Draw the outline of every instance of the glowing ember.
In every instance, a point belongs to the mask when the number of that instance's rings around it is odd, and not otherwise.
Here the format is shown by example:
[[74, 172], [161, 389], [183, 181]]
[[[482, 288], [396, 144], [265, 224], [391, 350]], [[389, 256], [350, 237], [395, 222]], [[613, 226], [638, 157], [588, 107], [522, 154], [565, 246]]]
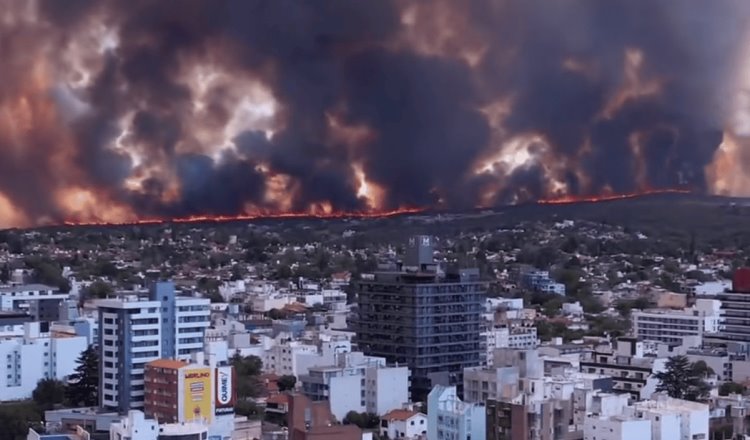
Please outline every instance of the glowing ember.
[[128, 225], [150, 225], [166, 223], [191, 223], [214, 222], [223, 222], [283, 219], [344, 219], [348, 218], [357, 219], [361, 219], [384, 218], [412, 214], [419, 214], [426, 210], [422, 208], [402, 208], [397, 210], [365, 212], [337, 212], [307, 213], [303, 212], [297, 213], [268, 213], [248, 214], [233, 216], [194, 216], [170, 219], [143, 219], [131, 222], [114, 223], [102, 222], [78, 222], [66, 221], [63, 225], [70, 226], [105, 226]]
[[542, 204], [547, 204], [552, 205], [557, 204], [590, 203], [610, 201], [635, 198], [652, 195], [667, 194], [690, 194], [691, 191], [683, 189], [649, 189], [643, 191], [630, 193], [608, 194], [589, 196], [582, 196], [568, 195], [557, 198], [545, 199], [539, 200], [535, 203]]

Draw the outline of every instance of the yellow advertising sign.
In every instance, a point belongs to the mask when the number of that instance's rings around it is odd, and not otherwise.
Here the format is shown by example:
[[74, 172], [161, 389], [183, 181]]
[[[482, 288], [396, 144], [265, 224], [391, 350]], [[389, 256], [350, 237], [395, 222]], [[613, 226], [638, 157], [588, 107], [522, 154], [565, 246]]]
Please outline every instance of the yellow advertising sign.
[[192, 369], [184, 370], [183, 408], [185, 421], [202, 419], [210, 422], [212, 417], [211, 410], [212, 397], [213, 397], [210, 371], [208, 368]]

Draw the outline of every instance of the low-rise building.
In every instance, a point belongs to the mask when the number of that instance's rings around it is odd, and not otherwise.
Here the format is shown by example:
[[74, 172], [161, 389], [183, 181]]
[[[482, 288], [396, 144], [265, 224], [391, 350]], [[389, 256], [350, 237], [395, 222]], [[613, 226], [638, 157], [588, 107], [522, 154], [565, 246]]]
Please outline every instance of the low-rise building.
[[618, 392], [626, 392], [637, 398], [645, 399], [650, 397], [655, 391], [658, 382], [653, 375], [665, 369], [667, 357], [646, 356], [644, 342], [634, 338], [619, 338], [614, 343], [614, 347], [599, 348], [584, 355], [580, 363], [580, 371], [585, 372], [611, 376], [614, 382], [613, 391]]
[[342, 354], [337, 365], [309, 368], [309, 374], [299, 377], [304, 393], [314, 401], [329, 400], [331, 413], [339, 420], [343, 419], [349, 411], [367, 412], [379, 415], [396, 408], [400, 408], [409, 401], [408, 387], [409, 383], [409, 370], [407, 366], [395, 367], [387, 367], [384, 358], [368, 357], [358, 352]]
[[427, 415], [416, 411], [405, 409], [394, 409], [381, 416], [381, 423], [380, 432], [382, 436], [391, 439], [418, 440], [426, 437], [427, 433]]
[[709, 407], [705, 404], [670, 398], [662, 394], [657, 394], [654, 399], [637, 402], [625, 407], [619, 415], [606, 415], [593, 413], [588, 416], [584, 424], [584, 440], [628, 440], [632, 439], [647, 440], [663, 440], [682, 439], [693, 440], [709, 438]]

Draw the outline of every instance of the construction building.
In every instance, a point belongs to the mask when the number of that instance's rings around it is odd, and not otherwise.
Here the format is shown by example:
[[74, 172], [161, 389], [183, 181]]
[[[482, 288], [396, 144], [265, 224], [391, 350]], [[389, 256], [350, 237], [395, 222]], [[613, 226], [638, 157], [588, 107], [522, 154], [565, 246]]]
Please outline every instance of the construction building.
[[408, 366], [412, 374], [411, 391], [413, 400], [423, 399], [435, 384], [462, 386], [462, 373], [464, 368], [479, 365], [484, 353], [481, 334], [486, 285], [480, 278], [478, 268], [464, 269], [450, 268], [443, 273], [433, 259], [433, 239], [427, 235], [410, 238], [403, 262], [389, 269], [363, 276], [357, 284], [359, 316], [355, 324], [359, 346], [365, 354], [384, 357], [390, 363]]

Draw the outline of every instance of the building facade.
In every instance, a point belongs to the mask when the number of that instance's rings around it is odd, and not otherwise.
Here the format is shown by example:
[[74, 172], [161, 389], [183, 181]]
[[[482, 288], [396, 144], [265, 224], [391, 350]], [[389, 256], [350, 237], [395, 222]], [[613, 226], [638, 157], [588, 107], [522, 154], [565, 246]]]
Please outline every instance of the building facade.
[[409, 381], [409, 369], [405, 367], [387, 367], [383, 358], [362, 357], [360, 352], [342, 354], [343, 366], [311, 367], [307, 375], [300, 376], [300, 381], [305, 395], [314, 401], [328, 400], [331, 412], [338, 420], [342, 420], [350, 410], [381, 415], [390, 410], [401, 407], [409, 401], [408, 387]]
[[481, 439], [486, 437], [486, 410], [483, 404], [472, 404], [463, 402], [458, 396], [455, 385], [448, 387], [436, 385], [428, 396], [427, 440], [470, 439]]
[[19, 400], [29, 399], [40, 380], [47, 379], [53, 379], [64, 380], [76, 370], [78, 356], [88, 347], [87, 338], [80, 336], [58, 335], [49, 331], [49, 323], [31, 322], [23, 323], [24, 327], [24, 336], [10, 337], [0, 340], [0, 401]]
[[116, 299], [98, 301], [99, 325], [98, 347], [100, 358], [100, 402], [102, 407], [125, 412], [130, 409], [142, 409], [144, 397], [144, 377], [146, 364], [160, 358], [190, 359], [191, 355], [202, 350], [205, 330], [210, 324], [210, 301], [206, 299], [176, 297], [173, 282], [161, 282], [152, 286], [147, 299], [132, 295]]
[[647, 399], [655, 392], [658, 381], [653, 374], [665, 370], [667, 358], [661, 358], [650, 356], [646, 356], [643, 342], [635, 338], [621, 338], [616, 340], [612, 348], [595, 350], [584, 355], [580, 363], [580, 372], [605, 375], [613, 377], [613, 391], [630, 393], [635, 398]]
[[234, 427], [234, 406], [236, 399], [235, 385], [236, 381], [233, 367], [226, 365], [212, 366], [201, 363], [189, 363], [172, 359], [158, 359], [147, 364], [145, 374], [144, 411], [147, 416], [155, 419], [162, 423], [197, 423], [209, 426], [209, 439], [221, 440], [230, 436]]
[[54, 321], [59, 319], [60, 304], [70, 296], [66, 293], [61, 293], [55, 288], [50, 286], [39, 284], [29, 284], [27, 285], [21, 285], [0, 287], [0, 311], [6, 311], [25, 312], [32, 316], [36, 321]]
[[388, 271], [383, 271], [364, 277], [356, 286], [358, 294], [359, 315], [354, 324], [360, 348], [367, 354], [385, 357], [389, 362], [408, 366], [412, 373], [411, 396], [417, 400], [424, 398], [434, 384], [462, 384], [462, 372], [465, 367], [480, 365], [484, 352], [480, 332], [487, 284], [480, 280], [478, 269], [452, 269], [442, 274], [433, 260], [433, 242], [431, 237], [421, 236], [410, 239], [403, 263]]
[[715, 335], [719, 330], [720, 319], [719, 312], [720, 301], [711, 299], [698, 299], [693, 307], [682, 310], [669, 310], [661, 309], [638, 311], [632, 312], [633, 329], [635, 336], [641, 339], [682, 344], [684, 337], [697, 336], [703, 339], [704, 335]]

